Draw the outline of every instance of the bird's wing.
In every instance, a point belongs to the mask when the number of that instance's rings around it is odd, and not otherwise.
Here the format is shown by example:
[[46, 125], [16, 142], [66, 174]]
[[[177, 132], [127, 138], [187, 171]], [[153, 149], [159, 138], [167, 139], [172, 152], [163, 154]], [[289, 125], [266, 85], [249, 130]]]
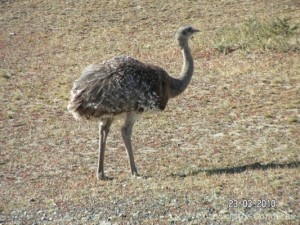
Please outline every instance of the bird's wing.
[[115, 115], [124, 112], [137, 111], [142, 112], [154, 109], [164, 109], [166, 102], [162, 102], [162, 92], [160, 71], [131, 58], [116, 58], [98, 65], [91, 65], [84, 70], [81, 77], [76, 81], [71, 92], [72, 97], [69, 109], [78, 111], [82, 115], [86, 117], [100, 117], [103, 115], [110, 114]]

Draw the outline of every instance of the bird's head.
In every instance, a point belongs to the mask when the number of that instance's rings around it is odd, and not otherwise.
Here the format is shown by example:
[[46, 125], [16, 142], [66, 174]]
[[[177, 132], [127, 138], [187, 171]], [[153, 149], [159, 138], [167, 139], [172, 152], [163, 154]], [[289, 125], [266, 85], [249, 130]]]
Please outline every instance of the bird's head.
[[191, 26], [188, 26], [184, 27], [180, 27], [176, 33], [175, 37], [178, 42], [180, 45], [183, 44], [188, 41], [188, 40], [194, 33], [199, 32], [199, 30], [194, 28]]

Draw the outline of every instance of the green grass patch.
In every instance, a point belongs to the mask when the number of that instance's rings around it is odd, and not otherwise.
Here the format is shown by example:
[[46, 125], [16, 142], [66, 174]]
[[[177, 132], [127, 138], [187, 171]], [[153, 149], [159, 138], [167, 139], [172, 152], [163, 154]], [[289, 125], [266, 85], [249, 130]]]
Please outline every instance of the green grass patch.
[[237, 49], [240, 49], [248, 51], [265, 51], [267, 50], [283, 52], [294, 51], [299, 51], [299, 32], [298, 25], [292, 23], [291, 18], [275, 18], [268, 20], [259, 19], [255, 17], [251, 17], [242, 23], [235, 26], [224, 27], [216, 33], [213, 45], [219, 51], [225, 54], [227, 54]]

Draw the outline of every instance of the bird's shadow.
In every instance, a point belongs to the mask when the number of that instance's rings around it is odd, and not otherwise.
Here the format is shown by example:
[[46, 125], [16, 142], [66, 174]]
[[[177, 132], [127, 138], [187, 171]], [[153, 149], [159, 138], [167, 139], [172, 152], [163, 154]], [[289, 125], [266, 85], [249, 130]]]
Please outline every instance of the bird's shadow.
[[298, 161], [293, 161], [295, 162], [279, 163], [272, 163], [262, 164], [258, 162], [251, 164], [241, 166], [231, 167], [220, 168], [206, 169], [194, 169], [190, 171], [186, 172], [180, 172], [177, 174], [171, 174], [171, 176], [176, 177], [185, 177], [192, 176], [196, 175], [200, 173], [204, 173], [208, 175], [225, 174], [235, 174], [240, 173], [251, 170], [264, 170], [277, 169], [292, 168], [296, 168], [300, 167], [300, 162]]

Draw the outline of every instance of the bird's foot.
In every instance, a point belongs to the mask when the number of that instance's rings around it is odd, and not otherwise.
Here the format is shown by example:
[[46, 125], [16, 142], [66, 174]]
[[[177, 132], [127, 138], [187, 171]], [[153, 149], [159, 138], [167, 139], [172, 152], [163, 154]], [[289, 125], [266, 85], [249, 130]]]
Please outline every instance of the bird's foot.
[[97, 179], [100, 180], [113, 180], [113, 177], [109, 177], [105, 176], [103, 172], [101, 172], [97, 174]]
[[135, 178], [141, 178], [141, 177], [137, 171], [133, 171], [135, 172], [132, 172], [132, 177]]
[[136, 174], [132, 174], [132, 179], [141, 179], [146, 180], [147, 179], [151, 179], [151, 176], [147, 176]]

